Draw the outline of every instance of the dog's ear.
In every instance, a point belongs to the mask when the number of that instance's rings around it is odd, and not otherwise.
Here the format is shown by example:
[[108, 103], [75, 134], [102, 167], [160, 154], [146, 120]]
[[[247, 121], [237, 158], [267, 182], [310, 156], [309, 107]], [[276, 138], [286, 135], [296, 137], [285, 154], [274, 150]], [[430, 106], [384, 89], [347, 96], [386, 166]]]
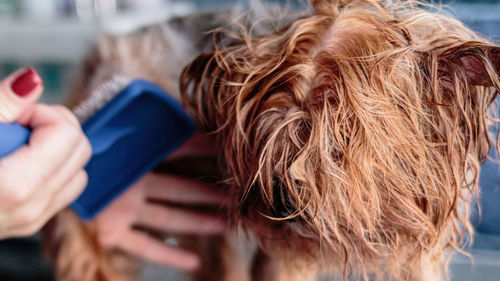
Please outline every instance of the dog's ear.
[[499, 79], [500, 73], [500, 47], [494, 46], [486, 46], [464, 46], [460, 48], [454, 53], [452, 57], [459, 65], [463, 70], [469, 84], [477, 86], [495, 87], [499, 89], [500, 83]]

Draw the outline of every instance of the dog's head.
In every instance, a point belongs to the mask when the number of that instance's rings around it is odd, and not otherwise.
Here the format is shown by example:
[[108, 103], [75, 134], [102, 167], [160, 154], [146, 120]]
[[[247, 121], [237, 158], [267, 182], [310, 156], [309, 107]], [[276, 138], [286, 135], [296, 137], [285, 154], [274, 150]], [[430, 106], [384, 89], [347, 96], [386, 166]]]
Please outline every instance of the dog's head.
[[[272, 227], [273, 244], [290, 241], [289, 237], [301, 236], [313, 255], [323, 253], [316, 245], [341, 257], [350, 265], [392, 256], [394, 263], [414, 262], [425, 252], [440, 258], [445, 246], [458, 247], [470, 226], [467, 218], [469, 197], [477, 190], [479, 163], [488, 154], [487, 112], [500, 86], [496, 70], [500, 65], [500, 50], [452, 18], [430, 12], [411, 1], [333, 1], [313, 1], [314, 12], [271, 34], [256, 36], [245, 33], [226, 46], [216, 45], [214, 51], [200, 55], [185, 69], [181, 79], [181, 90], [188, 106], [193, 108], [202, 125], [217, 137], [227, 181], [234, 195], [235, 219], [258, 228], [261, 236], [271, 235], [267, 230]], [[275, 239], [279, 227], [287, 236]], [[457, 204], [465, 200], [462, 212]]]

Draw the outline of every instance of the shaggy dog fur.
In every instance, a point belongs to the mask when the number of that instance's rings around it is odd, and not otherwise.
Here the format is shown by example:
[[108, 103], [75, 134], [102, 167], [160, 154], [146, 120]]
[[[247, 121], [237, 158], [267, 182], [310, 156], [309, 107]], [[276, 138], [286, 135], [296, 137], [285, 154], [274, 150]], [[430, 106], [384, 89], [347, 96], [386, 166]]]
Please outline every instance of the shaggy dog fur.
[[[200, 51], [191, 39], [172, 42], [173, 24], [158, 26], [101, 43], [86, 69], [87, 74], [78, 88], [84, 94], [101, 78], [116, 72], [152, 80], [175, 95], [180, 93], [172, 83], [180, 77], [180, 91], [185, 105], [199, 121], [202, 128], [217, 138], [222, 181], [229, 191], [232, 203], [227, 213], [234, 226], [246, 230], [247, 238], [258, 247], [253, 252], [239, 245], [231, 235], [199, 249], [206, 254], [218, 253], [221, 261], [216, 268], [212, 264], [198, 274], [198, 280], [315, 280], [324, 273], [367, 280], [442, 280], [446, 274], [447, 257], [461, 248], [473, 231], [468, 218], [471, 199], [477, 193], [480, 162], [487, 156], [490, 146], [488, 135], [488, 111], [500, 88], [497, 70], [500, 66], [500, 49], [452, 18], [425, 9], [425, 4], [414, 1], [339, 1], [312, 0], [313, 11], [269, 32], [261, 31], [256, 34], [242, 24], [240, 32], [214, 32], [215, 43], [212, 49], [199, 55], [180, 73], [170, 66], [188, 62], [174, 59], [188, 58]], [[126, 276], [113, 266], [109, 255], [95, 239], [91, 224], [83, 225], [67, 212], [55, 219], [50, 238], [60, 280], [125, 280]], [[77, 102], [84, 97], [75, 95]]]

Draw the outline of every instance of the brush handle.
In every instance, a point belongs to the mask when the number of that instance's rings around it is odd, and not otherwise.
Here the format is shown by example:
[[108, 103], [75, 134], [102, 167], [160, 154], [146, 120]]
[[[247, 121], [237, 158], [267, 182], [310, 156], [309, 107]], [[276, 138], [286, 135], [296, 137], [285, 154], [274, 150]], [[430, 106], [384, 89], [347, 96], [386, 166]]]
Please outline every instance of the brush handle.
[[31, 130], [18, 124], [19, 123], [0, 123], [0, 158], [6, 156], [15, 151], [24, 145], [28, 144], [30, 135], [31, 135]]

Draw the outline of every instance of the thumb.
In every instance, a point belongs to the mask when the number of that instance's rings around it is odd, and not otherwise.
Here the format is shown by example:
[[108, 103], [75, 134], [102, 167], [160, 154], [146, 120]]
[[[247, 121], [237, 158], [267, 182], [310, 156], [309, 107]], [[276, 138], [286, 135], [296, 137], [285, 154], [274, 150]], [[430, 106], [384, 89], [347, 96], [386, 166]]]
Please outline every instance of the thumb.
[[33, 69], [29, 68], [16, 71], [0, 82], [0, 122], [12, 122], [17, 120], [26, 110], [29, 107], [36, 102], [42, 93], [43, 87], [43, 82], [40, 77]]

